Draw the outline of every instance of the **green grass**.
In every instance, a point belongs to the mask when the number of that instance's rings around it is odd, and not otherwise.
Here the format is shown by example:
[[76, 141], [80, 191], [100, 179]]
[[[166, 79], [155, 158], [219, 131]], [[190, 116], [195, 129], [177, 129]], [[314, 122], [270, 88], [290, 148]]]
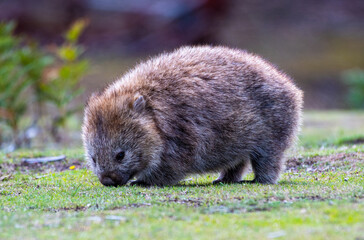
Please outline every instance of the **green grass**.
[[[364, 112], [311, 112], [305, 114], [305, 124], [297, 147], [290, 151], [286, 169], [278, 185], [210, 185], [216, 174], [193, 176], [177, 186], [160, 188], [156, 187], [148, 188], [129, 186], [114, 188], [103, 187], [91, 172], [78, 164], [74, 170], [58, 171], [50, 163], [40, 169], [29, 169], [19, 164], [22, 157], [66, 154], [68, 160], [64, 164], [66, 169], [75, 162], [83, 161], [83, 149], [53, 150], [38, 151], [30, 150], [19, 150], [10, 154], [0, 153], [1, 174], [6, 177], [0, 183], [0, 239], [136, 239], [272, 239], [364, 239], [364, 143], [352, 141], [364, 137]], [[254, 177], [250, 172], [246, 178]]]

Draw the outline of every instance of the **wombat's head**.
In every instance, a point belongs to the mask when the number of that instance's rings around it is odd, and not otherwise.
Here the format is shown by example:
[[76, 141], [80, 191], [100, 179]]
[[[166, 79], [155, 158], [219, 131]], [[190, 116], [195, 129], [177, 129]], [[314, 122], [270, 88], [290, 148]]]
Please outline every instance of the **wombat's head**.
[[84, 121], [82, 129], [83, 135], [83, 141], [86, 152], [86, 157], [89, 165], [93, 170], [103, 185], [108, 186], [117, 186], [126, 184], [128, 180], [144, 171], [158, 164], [162, 147], [162, 144], [145, 97], [139, 94], [127, 94], [114, 91], [107, 91], [101, 94], [93, 95], [89, 100], [85, 109]]

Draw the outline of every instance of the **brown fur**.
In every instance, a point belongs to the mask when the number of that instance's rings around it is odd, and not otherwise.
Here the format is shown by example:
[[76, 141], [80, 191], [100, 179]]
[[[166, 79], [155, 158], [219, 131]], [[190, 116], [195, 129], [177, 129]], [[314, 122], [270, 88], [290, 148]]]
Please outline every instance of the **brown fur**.
[[[184, 47], [142, 63], [98, 94], [92, 95], [86, 107], [83, 128], [83, 139], [87, 158], [94, 171], [104, 185], [122, 185], [135, 176], [137, 184], [162, 186], [175, 184], [189, 174], [221, 171], [220, 177], [214, 182], [234, 183], [239, 182], [246, 167], [251, 163], [255, 176], [253, 182], [266, 183], [276, 183], [284, 161], [284, 152], [294, 141], [300, 124], [302, 103], [302, 92], [295, 86], [290, 78], [259, 57], [241, 50], [218, 47], [201, 46], [203, 47]], [[125, 157], [117, 162], [115, 155], [120, 151], [125, 152]]]

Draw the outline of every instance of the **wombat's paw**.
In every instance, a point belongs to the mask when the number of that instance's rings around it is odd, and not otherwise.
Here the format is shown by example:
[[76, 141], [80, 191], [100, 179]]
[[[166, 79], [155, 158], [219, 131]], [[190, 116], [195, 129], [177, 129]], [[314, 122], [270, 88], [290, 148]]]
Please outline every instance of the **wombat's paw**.
[[224, 184], [225, 182], [224, 183], [222, 179], [217, 179], [212, 182], [213, 185]]
[[151, 185], [143, 181], [139, 180], [134, 180], [130, 182], [130, 186], [137, 186], [146, 187], [150, 187]]
[[230, 180], [224, 179], [217, 179], [212, 182], [214, 185], [219, 184], [235, 184], [243, 182], [240, 180], [232, 180], [228, 179]]

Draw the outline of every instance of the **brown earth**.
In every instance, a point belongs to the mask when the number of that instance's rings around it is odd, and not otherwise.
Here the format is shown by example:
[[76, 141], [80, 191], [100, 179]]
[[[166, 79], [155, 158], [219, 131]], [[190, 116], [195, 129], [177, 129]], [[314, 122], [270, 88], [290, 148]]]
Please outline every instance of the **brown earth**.
[[62, 172], [61, 171], [69, 170], [72, 165], [76, 168], [74, 169], [86, 168], [86, 164], [84, 161], [76, 159], [69, 159], [71, 160], [66, 160], [53, 162], [43, 163], [31, 163], [23, 162], [23, 161], [19, 163], [4, 163], [0, 165], [0, 176], [10, 175], [15, 172], [19, 172], [24, 174], [37, 173]]
[[339, 153], [331, 155], [325, 156], [318, 156], [302, 158], [291, 158], [287, 160], [286, 165], [286, 171], [291, 171], [295, 172], [301, 169], [305, 168], [309, 171], [318, 172], [334, 171], [339, 168], [340, 169], [356, 170], [358, 168], [357, 163], [364, 163], [364, 153], [358, 153]]

